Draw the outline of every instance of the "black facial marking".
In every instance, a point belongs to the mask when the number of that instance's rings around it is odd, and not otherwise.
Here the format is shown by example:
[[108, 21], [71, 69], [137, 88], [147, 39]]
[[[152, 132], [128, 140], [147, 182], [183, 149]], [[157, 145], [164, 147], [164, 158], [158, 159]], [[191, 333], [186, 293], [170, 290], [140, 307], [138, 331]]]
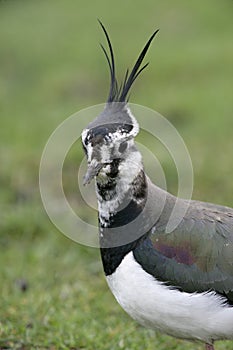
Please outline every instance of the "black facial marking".
[[118, 174], [118, 167], [121, 160], [119, 158], [115, 158], [110, 165], [110, 172], [106, 175], [108, 175], [108, 181], [105, 183], [99, 183], [97, 180], [97, 191], [104, 201], [112, 199], [115, 196], [116, 192], [115, 193], [116, 182], [116, 178]]
[[97, 144], [101, 144], [105, 141], [107, 141], [111, 139], [111, 135], [117, 132], [121, 134], [128, 133], [132, 130], [133, 126], [131, 124], [123, 123], [113, 123], [109, 124], [105, 124], [104, 126], [100, 125], [93, 128], [89, 130], [85, 143], [91, 142], [93, 147]]
[[102, 199], [106, 201], [106, 200], [110, 200], [115, 194], [116, 181], [113, 178], [112, 180], [107, 182], [108, 183], [102, 184], [101, 184], [97, 182], [97, 190], [99, 194], [102, 198]]
[[147, 195], [147, 185], [146, 178], [145, 174], [143, 170], [140, 171], [140, 172], [133, 182], [132, 185], [134, 189], [134, 198], [137, 199], [135, 200], [146, 199]]
[[117, 158], [115, 158], [110, 165], [110, 171], [107, 175], [111, 178], [116, 178], [118, 174], [119, 170], [118, 168], [120, 163], [121, 159]]
[[121, 154], [122, 153], [126, 150], [127, 146], [127, 142], [125, 141], [123, 141], [120, 145], [118, 150]]

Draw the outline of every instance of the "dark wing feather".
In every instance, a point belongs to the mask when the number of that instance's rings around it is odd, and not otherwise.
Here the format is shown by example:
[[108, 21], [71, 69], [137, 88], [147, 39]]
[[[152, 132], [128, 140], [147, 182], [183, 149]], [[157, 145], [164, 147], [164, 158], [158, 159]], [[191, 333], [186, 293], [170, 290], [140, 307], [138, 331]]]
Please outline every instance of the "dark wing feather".
[[157, 223], [155, 232], [151, 233], [147, 239], [133, 252], [136, 259], [144, 268], [148, 272], [158, 279], [183, 291], [190, 292], [202, 292], [212, 290], [217, 292], [227, 297], [229, 302], [233, 304], [233, 210], [229, 208], [207, 204], [200, 202], [192, 201], [189, 209], [186, 215], [178, 227], [171, 233], [165, 233], [165, 225]]

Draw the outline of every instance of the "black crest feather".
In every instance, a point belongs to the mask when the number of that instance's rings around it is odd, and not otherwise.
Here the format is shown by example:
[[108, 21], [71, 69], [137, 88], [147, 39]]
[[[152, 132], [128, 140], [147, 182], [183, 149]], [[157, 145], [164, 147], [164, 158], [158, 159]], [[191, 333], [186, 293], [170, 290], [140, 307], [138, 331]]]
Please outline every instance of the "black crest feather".
[[129, 75], [129, 70], [127, 69], [123, 82], [120, 87], [118, 85], [115, 68], [115, 63], [114, 54], [111, 42], [108, 34], [102, 22], [98, 20], [101, 26], [107, 40], [110, 56], [108, 54], [106, 50], [101, 43], [101, 47], [107, 60], [109, 66], [111, 82], [110, 83], [110, 89], [108, 97], [107, 102], [111, 103], [112, 102], [126, 102], [128, 95], [130, 89], [132, 85], [141, 72], [147, 67], [149, 63], [147, 63], [142, 67], [140, 67], [152, 41], [157, 33], [158, 33], [159, 29], [154, 32], [149, 39], [140, 54], [134, 66]]

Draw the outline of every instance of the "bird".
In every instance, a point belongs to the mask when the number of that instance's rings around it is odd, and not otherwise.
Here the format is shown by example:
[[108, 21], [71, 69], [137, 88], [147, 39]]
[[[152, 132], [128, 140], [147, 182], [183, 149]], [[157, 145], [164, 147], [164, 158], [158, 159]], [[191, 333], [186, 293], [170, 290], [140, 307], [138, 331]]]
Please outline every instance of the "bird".
[[[103, 23], [99, 21], [109, 49], [100, 44], [110, 69], [110, 87], [108, 97], [102, 112], [82, 131], [82, 144], [87, 160], [87, 170], [83, 180], [83, 185], [88, 185], [94, 178], [98, 207], [100, 254], [107, 283], [111, 291], [122, 308], [141, 325], [180, 339], [204, 342], [206, 350], [214, 350], [214, 342], [218, 340], [233, 340], [233, 208], [194, 200], [178, 198], [154, 184], [146, 174], [141, 153], [136, 147], [135, 138], [140, 129], [138, 123], [129, 106], [129, 92], [136, 79], [149, 64], [141, 65], [152, 42], [159, 30], [153, 33], [140, 53], [132, 69], [126, 71], [122, 84], [119, 85], [116, 75], [114, 51], [107, 31]], [[175, 204], [185, 211], [184, 217], [171, 232], [167, 232], [166, 227]]]

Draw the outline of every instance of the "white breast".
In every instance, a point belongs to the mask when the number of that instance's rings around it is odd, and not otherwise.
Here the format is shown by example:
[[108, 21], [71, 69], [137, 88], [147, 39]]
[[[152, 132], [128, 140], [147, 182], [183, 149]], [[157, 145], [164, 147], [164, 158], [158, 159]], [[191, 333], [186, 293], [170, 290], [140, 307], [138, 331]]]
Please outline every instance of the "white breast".
[[156, 329], [179, 338], [190, 339], [197, 339], [207, 342], [219, 339], [233, 339], [233, 308], [224, 305], [222, 299], [213, 292], [205, 293], [185, 293], [169, 287], [158, 281], [152, 276], [144, 271], [140, 265], [135, 260], [132, 253], [129, 253], [123, 260], [121, 264], [113, 274], [107, 277], [107, 281], [110, 288], [119, 303], [128, 314], [144, 326], [151, 328]]

